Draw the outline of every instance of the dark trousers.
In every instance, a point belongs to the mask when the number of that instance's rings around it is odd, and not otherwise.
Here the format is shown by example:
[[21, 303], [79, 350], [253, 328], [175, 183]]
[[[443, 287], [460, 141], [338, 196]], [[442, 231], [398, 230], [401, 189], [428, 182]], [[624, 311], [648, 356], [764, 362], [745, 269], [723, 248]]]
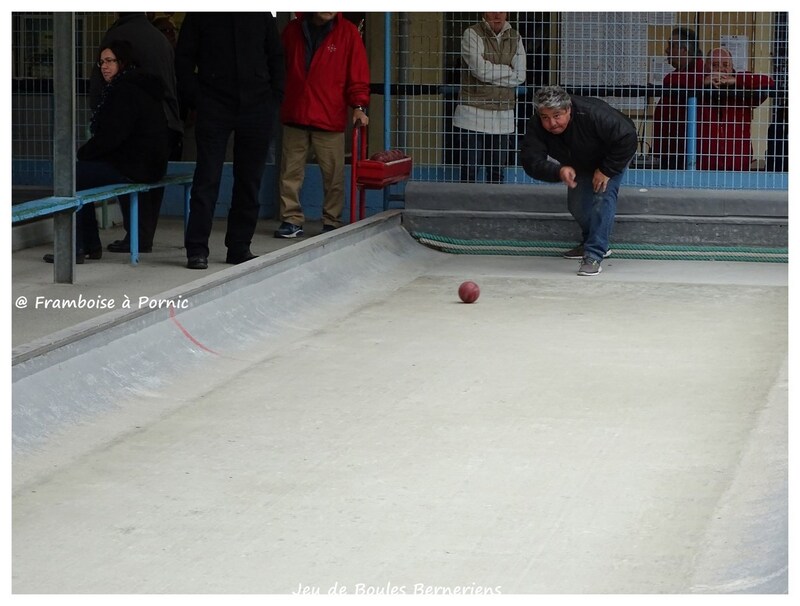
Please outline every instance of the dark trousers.
[[505, 167], [509, 165], [511, 142], [512, 138], [511, 134], [491, 134], [455, 128], [458, 135], [461, 172], [460, 178], [462, 182], [476, 182], [478, 167], [484, 167], [484, 181], [490, 183], [503, 183], [505, 178]]
[[234, 137], [233, 158], [233, 186], [225, 240], [229, 253], [238, 254], [249, 249], [258, 219], [259, 209], [258, 197], [271, 137], [274, 108], [270, 102], [247, 108], [233, 108], [206, 96], [201, 101], [198, 108], [195, 131], [197, 154], [197, 160], [190, 202], [190, 213], [185, 240], [187, 257], [209, 255], [208, 243], [218, 196], [228, 140], [232, 133]]
[[[105, 185], [130, 182], [130, 180], [110, 163], [102, 161], [78, 161], [76, 165], [76, 190], [88, 189]], [[100, 239], [94, 204], [86, 204], [76, 214], [76, 252], [81, 253], [86, 253], [102, 249], [102, 244]]]
[[[164, 187], [139, 193], [138, 215], [139, 219], [139, 249], [152, 247], [155, 233], [160, 215], [164, 192]], [[182, 134], [176, 131], [169, 130], [170, 156], [170, 161], [180, 161], [182, 152]], [[126, 195], [119, 198], [123, 219], [123, 224], [126, 234], [123, 240], [130, 241], [130, 197]]]

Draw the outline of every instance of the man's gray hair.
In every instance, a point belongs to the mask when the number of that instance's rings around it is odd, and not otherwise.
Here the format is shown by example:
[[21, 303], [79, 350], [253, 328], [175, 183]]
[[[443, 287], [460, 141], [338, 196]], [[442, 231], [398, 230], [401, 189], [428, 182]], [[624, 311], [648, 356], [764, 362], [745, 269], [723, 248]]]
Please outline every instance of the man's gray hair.
[[571, 107], [571, 99], [568, 93], [560, 86], [544, 86], [535, 91], [533, 98], [533, 102], [536, 110], [543, 109], [566, 109]]

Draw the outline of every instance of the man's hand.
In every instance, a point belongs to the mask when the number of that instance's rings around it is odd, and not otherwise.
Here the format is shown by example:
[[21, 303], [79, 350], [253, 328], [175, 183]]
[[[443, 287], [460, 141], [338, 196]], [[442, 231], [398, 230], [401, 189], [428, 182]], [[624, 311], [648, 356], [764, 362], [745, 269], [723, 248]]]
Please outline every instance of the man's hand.
[[714, 88], [719, 88], [725, 86], [736, 86], [736, 75], [716, 73], [708, 74], [704, 79], [704, 85], [710, 85]]
[[369, 122], [369, 119], [367, 115], [364, 111], [358, 109], [354, 109], [353, 114], [353, 122], [354, 126], [359, 120], [362, 126], [367, 126]]
[[573, 188], [577, 187], [576, 176], [576, 172], [574, 168], [570, 166], [562, 166], [559, 171], [559, 177], [562, 182], [566, 184], [569, 188]]
[[608, 181], [611, 179], [603, 173], [598, 169], [596, 169], [593, 176], [593, 191], [596, 193], [605, 192], [607, 187]]

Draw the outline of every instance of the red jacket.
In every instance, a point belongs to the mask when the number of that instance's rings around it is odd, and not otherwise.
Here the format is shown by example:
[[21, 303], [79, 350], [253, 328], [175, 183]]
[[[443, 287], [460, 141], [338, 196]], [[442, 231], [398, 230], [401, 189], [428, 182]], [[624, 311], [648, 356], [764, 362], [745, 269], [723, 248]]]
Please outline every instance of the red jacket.
[[664, 77], [662, 88], [662, 96], [654, 112], [652, 153], [660, 160], [661, 169], [684, 169], [686, 157], [686, 136], [687, 104], [688, 98], [697, 94], [695, 89], [702, 89], [704, 77], [702, 58], [698, 58], [690, 71], [673, 71]]
[[720, 89], [707, 92], [708, 98], [704, 100], [698, 111], [698, 168], [702, 170], [724, 170], [749, 171], [752, 158], [751, 125], [753, 108], [758, 107], [768, 96], [768, 90], [774, 86], [774, 81], [769, 76], [740, 71], [736, 76], [736, 86], [730, 89]]
[[335, 132], [344, 132], [350, 116], [350, 108], [359, 105], [367, 107], [369, 103], [369, 70], [365, 48], [357, 28], [338, 12], [332, 23], [332, 27], [311, 59], [310, 66], [306, 69], [306, 54], [310, 47], [310, 42], [303, 26], [303, 13], [297, 13], [298, 18], [288, 22], [282, 34], [286, 67], [285, 94], [280, 113], [281, 123], [308, 126]]

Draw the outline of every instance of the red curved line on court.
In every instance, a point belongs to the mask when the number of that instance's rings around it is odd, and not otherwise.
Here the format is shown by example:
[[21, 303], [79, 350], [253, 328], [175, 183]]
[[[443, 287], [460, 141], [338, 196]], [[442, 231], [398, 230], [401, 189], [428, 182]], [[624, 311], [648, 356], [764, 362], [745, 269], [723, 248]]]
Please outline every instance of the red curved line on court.
[[202, 349], [211, 353], [215, 355], [220, 355], [219, 353], [207, 347], [201, 343], [190, 334], [181, 324], [177, 319], [175, 315], [175, 311], [174, 307], [170, 307], [169, 312], [170, 317], [187, 339]]

